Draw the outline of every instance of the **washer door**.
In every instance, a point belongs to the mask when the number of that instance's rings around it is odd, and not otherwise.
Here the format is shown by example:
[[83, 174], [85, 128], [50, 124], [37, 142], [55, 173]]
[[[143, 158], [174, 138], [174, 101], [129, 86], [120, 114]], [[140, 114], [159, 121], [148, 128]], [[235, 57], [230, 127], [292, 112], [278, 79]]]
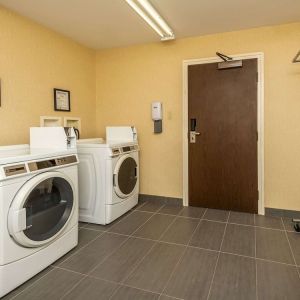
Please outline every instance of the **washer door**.
[[116, 193], [119, 197], [124, 198], [131, 196], [133, 194], [138, 178], [138, 172], [137, 163], [135, 159], [129, 155], [123, 155], [118, 161], [115, 168], [114, 173], [114, 189]]
[[34, 177], [24, 184], [15, 197], [10, 208], [8, 216], [8, 228], [11, 236], [20, 244], [27, 247], [38, 247], [48, 243], [57, 237], [64, 228], [72, 216], [74, 204], [74, 189], [70, 179], [66, 176], [58, 172], [45, 172]]

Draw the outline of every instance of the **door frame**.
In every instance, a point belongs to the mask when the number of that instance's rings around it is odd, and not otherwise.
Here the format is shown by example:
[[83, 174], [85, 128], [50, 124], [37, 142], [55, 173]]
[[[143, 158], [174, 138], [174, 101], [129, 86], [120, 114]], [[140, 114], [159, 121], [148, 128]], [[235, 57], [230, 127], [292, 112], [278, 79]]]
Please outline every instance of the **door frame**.
[[[240, 60], [252, 59], [256, 58], [258, 63], [258, 74], [257, 97], [257, 120], [258, 140], [257, 144], [258, 164], [258, 189], [259, 193], [258, 206], [258, 214], [265, 215], [264, 198], [264, 52], [256, 52], [256, 53], [238, 54], [229, 56], [235, 59]], [[209, 57], [211, 58], [206, 58], [187, 60], [183, 60], [183, 205], [188, 206], [189, 185], [188, 176], [188, 148], [189, 144], [188, 131], [188, 66], [193, 65], [215, 63], [223, 61], [218, 57]]]

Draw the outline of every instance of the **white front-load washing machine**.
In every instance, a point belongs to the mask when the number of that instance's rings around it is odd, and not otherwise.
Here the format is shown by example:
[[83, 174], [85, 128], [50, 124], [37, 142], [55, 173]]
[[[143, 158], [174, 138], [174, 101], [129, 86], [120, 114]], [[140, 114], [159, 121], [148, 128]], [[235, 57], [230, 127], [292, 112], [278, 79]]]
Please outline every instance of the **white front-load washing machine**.
[[31, 153], [28, 145], [14, 146], [0, 147], [0, 271], [0, 298], [38, 273], [76, 246], [78, 241], [78, 158], [76, 152], [72, 150], [58, 151], [46, 151]]
[[105, 225], [110, 223], [128, 211], [138, 203], [139, 187], [139, 147], [136, 141], [130, 142], [115, 141], [113, 142], [106, 142], [101, 139], [86, 139], [77, 141], [77, 149], [80, 161], [79, 166], [79, 221]]

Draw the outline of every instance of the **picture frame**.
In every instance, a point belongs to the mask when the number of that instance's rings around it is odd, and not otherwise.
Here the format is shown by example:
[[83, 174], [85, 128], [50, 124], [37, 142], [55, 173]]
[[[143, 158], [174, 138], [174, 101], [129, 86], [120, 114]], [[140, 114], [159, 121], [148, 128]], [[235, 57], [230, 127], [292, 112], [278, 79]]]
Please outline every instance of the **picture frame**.
[[57, 111], [71, 112], [70, 99], [70, 91], [56, 88], [54, 88], [54, 110]]

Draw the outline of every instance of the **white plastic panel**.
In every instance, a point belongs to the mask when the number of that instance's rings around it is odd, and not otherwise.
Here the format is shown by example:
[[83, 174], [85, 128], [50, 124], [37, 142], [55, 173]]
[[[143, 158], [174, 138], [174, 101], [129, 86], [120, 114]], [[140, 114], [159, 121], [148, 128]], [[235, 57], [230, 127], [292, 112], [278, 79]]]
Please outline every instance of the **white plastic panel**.
[[92, 154], [80, 154], [79, 173], [79, 213], [81, 217], [89, 217], [93, 216], [95, 212], [96, 198], [96, 183], [97, 185], [96, 179], [95, 164], [94, 159]]

